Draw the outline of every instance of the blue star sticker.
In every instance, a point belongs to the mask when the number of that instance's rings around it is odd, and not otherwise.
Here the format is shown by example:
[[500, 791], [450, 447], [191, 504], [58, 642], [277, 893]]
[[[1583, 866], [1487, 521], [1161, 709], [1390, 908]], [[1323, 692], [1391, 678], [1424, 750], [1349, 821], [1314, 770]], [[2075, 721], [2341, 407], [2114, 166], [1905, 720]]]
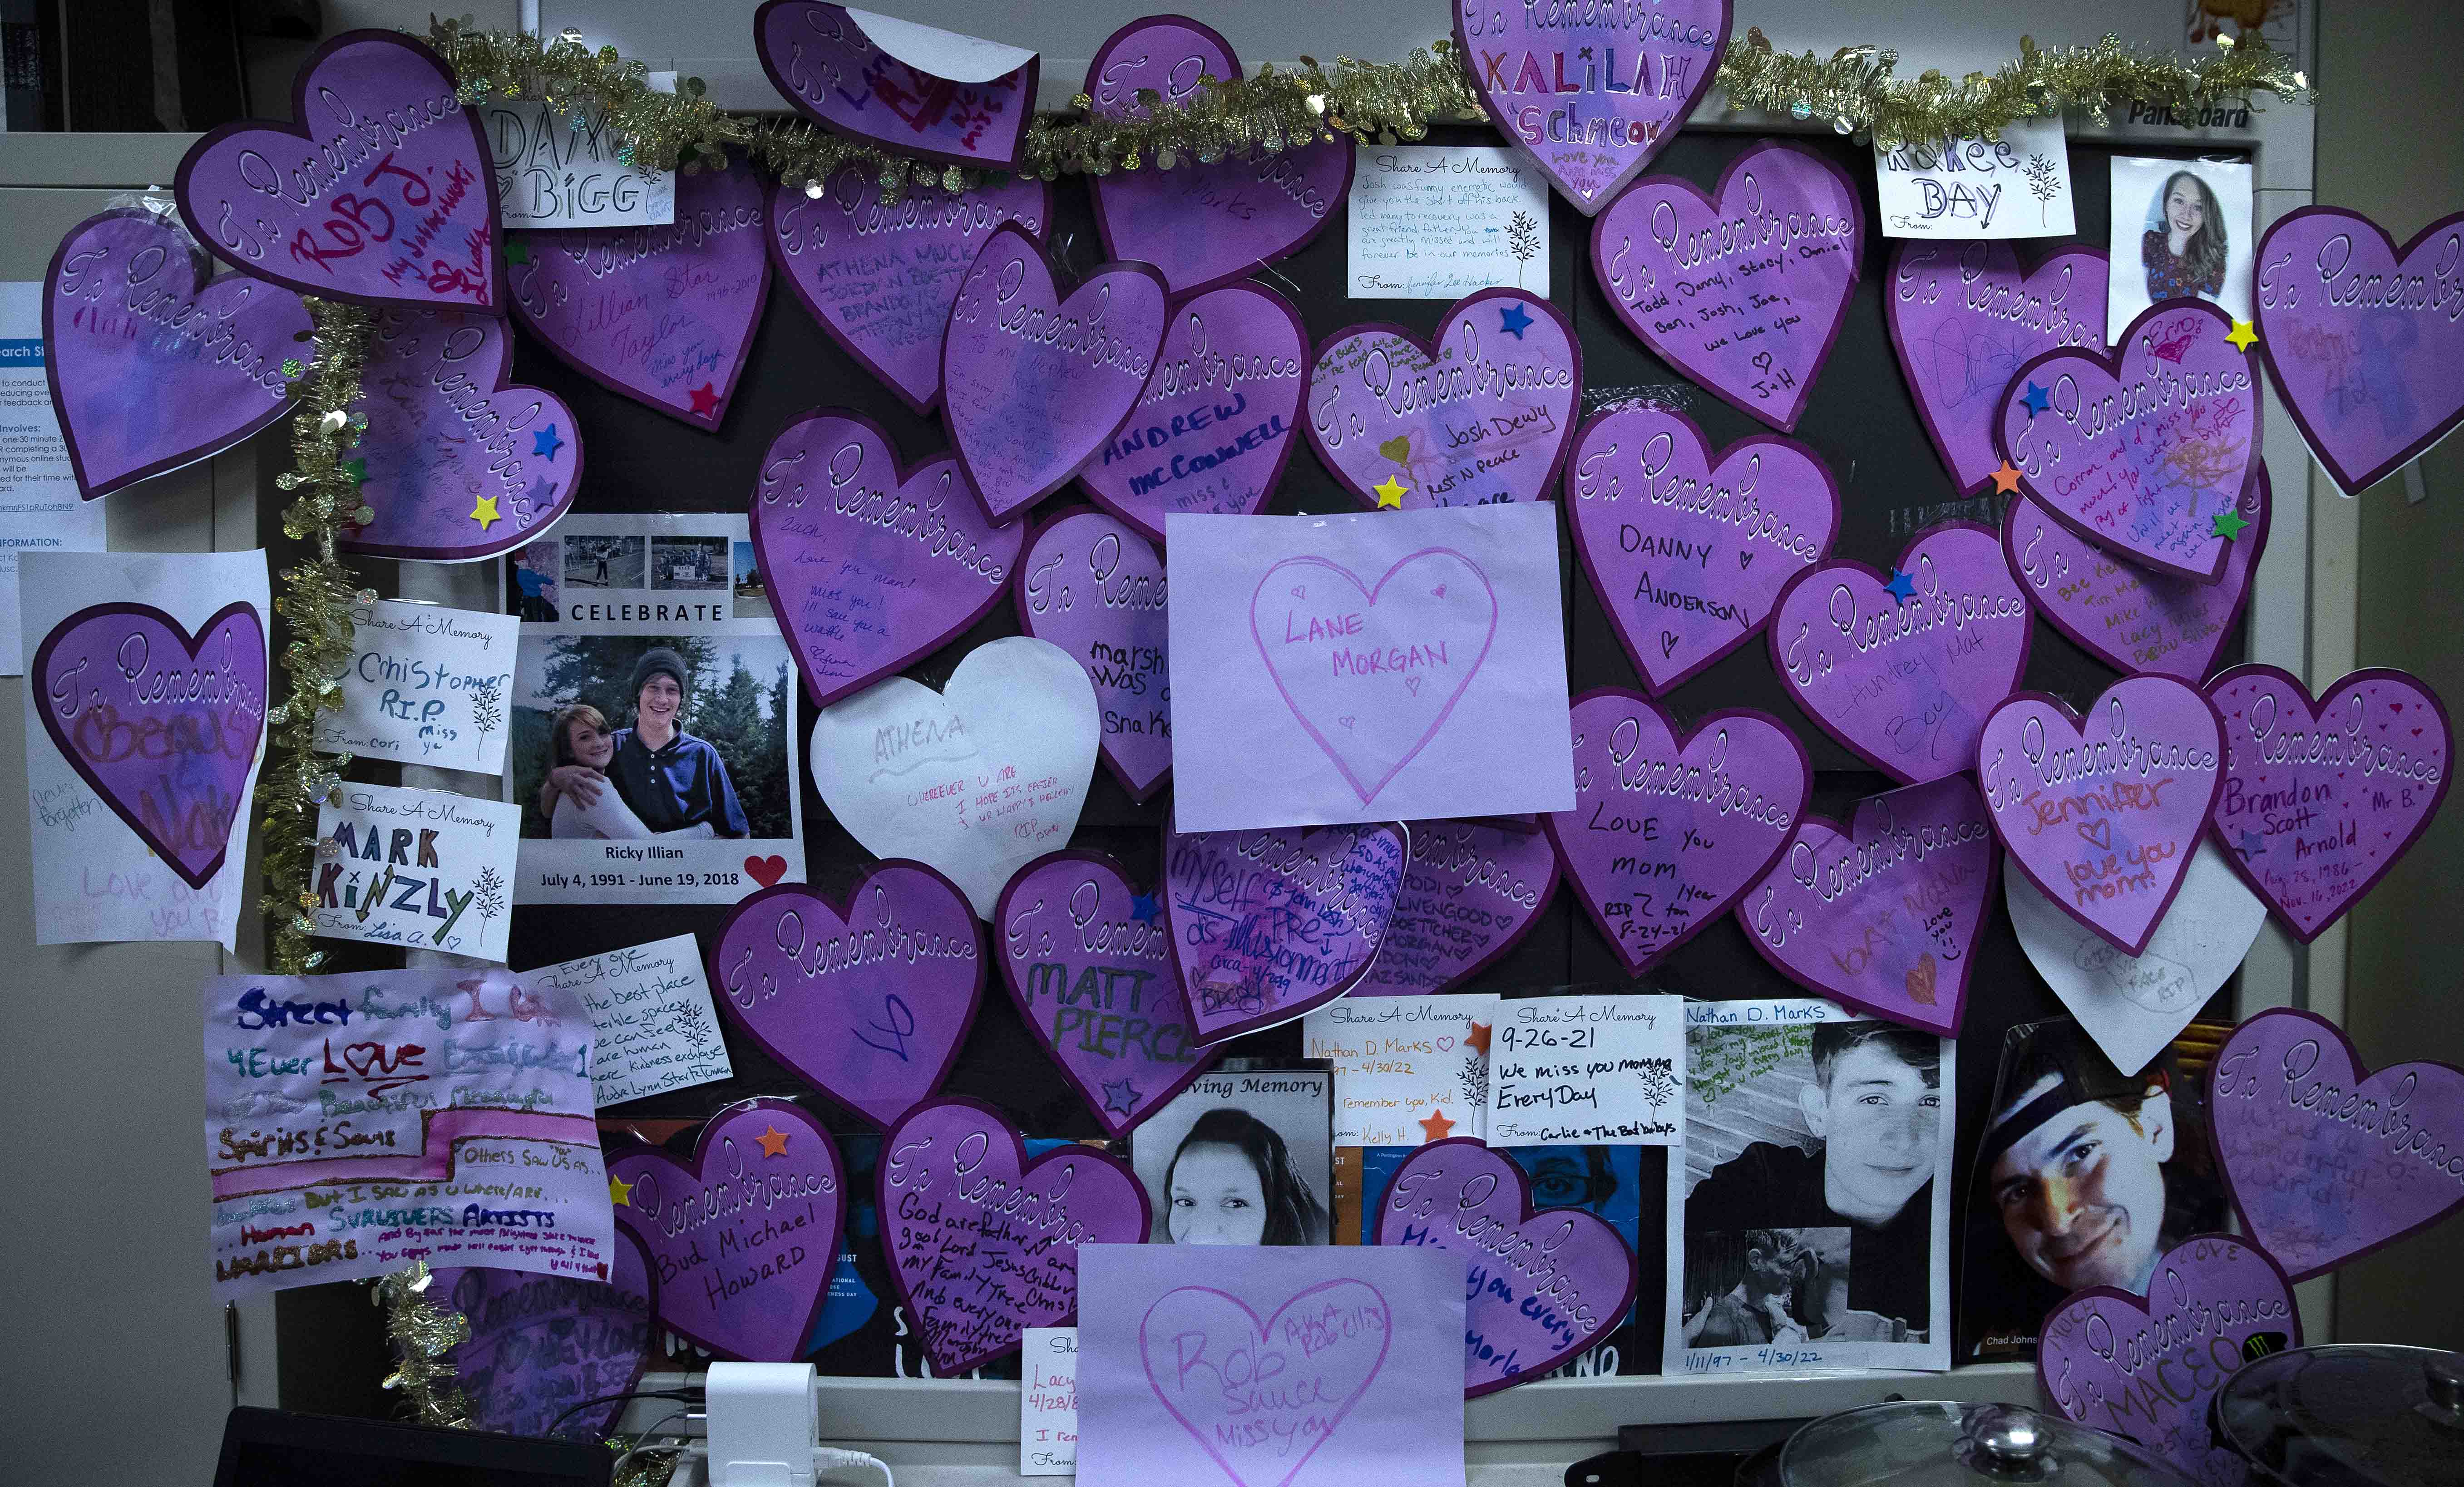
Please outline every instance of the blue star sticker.
[[1885, 590], [1893, 596], [1895, 601], [1902, 603], [1912, 601], [1914, 595], [1913, 579], [1908, 574], [1894, 568], [1890, 579], [1884, 586]]
[[1106, 1111], [1129, 1115], [1133, 1114], [1139, 1094], [1130, 1079], [1104, 1082], [1105, 1107]]
[[2238, 849], [2247, 861], [2264, 854], [2264, 836], [2244, 830], [2239, 833], [2240, 840]]
[[538, 478], [524, 493], [524, 499], [531, 503], [535, 509], [543, 509], [552, 502], [557, 483]]
[[553, 459], [563, 445], [555, 425], [551, 424], [534, 432], [534, 448], [533, 453], [535, 457]]
[[2028, 408], [2031, 419], [2047, 409], [2050, 401], [2048, 391], [2031, 381], [2021, 402]]
[[1132, 913], [1133, 919], [1143, 923], [1155, 923], [1160, 911], [1159, 903], [1155, 894], [1136, 894], [1133, 896]]
[[1518, 339], [1524, 339], [1524, 333], [1531, 324], [1531, 317], [1527, 308], [1518, 303], [1501, 309], [1501, 332], [1513, 334]]

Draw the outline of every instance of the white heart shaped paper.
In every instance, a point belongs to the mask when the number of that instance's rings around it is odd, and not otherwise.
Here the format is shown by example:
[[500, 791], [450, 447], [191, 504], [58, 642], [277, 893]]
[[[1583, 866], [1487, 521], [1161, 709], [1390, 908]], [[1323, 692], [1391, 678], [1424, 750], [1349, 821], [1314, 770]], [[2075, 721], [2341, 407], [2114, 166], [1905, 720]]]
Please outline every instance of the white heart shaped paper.
[[1050, 642], [1011, 636], [988, 643], [966, 655], [940, 692], [906, 677], [891, 677], [821, 711], [810, 737], [810, 765], [820, 795], [836, 820], [875, 857], [915, 859], [942, 872], [964, 892], [979, 917], [989, 920], [1006, 881], [1026, 862], [1069, 844], [1097, 757], [1100, 713], [1092, 686], [1080, 663]]

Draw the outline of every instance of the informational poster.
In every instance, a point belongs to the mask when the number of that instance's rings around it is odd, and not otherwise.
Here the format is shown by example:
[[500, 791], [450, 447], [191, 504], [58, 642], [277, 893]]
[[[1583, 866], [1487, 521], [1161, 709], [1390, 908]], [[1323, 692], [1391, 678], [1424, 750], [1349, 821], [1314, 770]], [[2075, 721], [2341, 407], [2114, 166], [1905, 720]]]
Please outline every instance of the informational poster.
[[1530, 997], [1499, 1004], [1491, 1033], [1485, 1139], [1493, 1146], [1679, 1145], [1686, 1078], [1683, 998], [1675, 995], [1619, 995]]
[[515, 872], [517, 811], [505, 804], [447, 792], [345, 782], [320, 806], [313, 917], [320, 936], [454, 953], [502, 964], [510, 931], [509, 887]]
[[[604, 111], [593, 108], [571, 114], [555, 112], [544, 100], [488, 98], [475, 105], [498, 187], [498, 224], [504, 228], [584, 228], [671, 224], [674, 219], [674, 171], [647, 169], [625, 158], [626, 138], [609, 126]], [[676, 74], [653, 71], [647, 79], [654, 91], [673, 93]]]
[[1074, 1476], [1077, 1456], [1077, 1333], [1075, 1327], [1033, 1327], [1025, 1329], [1021, 1358], [1021, 1416], [1019, 1474], [1023, 1476]]
[[523, 973], [538, 984], [573, 992], [581, 998], [595, 1031], [593, 1080], [598, 1106], [605, 1107], [675, 1089], [729, 1078], [733, 1074], [695, 939], [689, 933]]
[[100, 551], [106, 543], [103, 504], [81, 500], [48, 387], [41, 308], [43, 284], [39, 281], [0, 281], [0, 675], [22, 674], [23, 659], [19, 628], [18, 557], [24, 551]]
[[1899, 238], [1969, 239], [2069, 236], [2076, 229], [2063, 120], [2057, 114], [2049, 118], [2015, 120], [2002, 128], [1999, 140], [1971, 139], [1912, 142], [1876, 153], [1880, 221], [1884, 236]]
[[1331, 1061], [1334, 1072], [1333, 1140], [1336, 1147], [1409, 1147], [1452, 1136], [1480, 1137], [1484, 1132], [1491, 1038], [1499, 1003], [1496, 994], [1466, 994], [1340, 998], [1306, 1015], [1303, 1030], [1303, 1057]]
[[1549, 186], [1529, 158], [1515, 150], [1485, 146], [1399, 145], [1365, 151], [1357, 160], [1349, 199], [1347, 293], [1353, 299], [1397, 298], [1453, 300], [1492, 285], [1511, 286], [1546, 299], [1551, 293]]
[[502, 772], [518, 622], [513, 617], [399, 601], [382, 601], [353, 609], [354, 656], [341, 677], [341, 707], [319, 717], [317, 744], [322, 750], [396, 762], [448, 768], [493, 775]]

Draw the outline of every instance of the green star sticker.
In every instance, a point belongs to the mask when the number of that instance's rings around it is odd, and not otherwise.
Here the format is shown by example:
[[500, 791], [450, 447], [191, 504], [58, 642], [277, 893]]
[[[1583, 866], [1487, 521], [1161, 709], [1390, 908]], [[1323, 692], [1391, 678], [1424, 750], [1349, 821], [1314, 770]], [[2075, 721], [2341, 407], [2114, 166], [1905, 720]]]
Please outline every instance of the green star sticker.
[[281, 371], [285, 380], [297, 380], [304, 371], [304, 364], [297, 359], [286, 359], [281, 365]]
[[2250, 523], [2229, 508], [2216, 514], [2212, 523], [2212, 534], [2235, 541], [2241, 533]]
[[363, 485], [367, 477], [365, 457], [361, 457], [346, 462], [343, 468], [355, 484]]
[[526, 265], [531, 261], [526, 240], [519, 237], [509, 238], [504, 251], [507, 261], [518, 265]]

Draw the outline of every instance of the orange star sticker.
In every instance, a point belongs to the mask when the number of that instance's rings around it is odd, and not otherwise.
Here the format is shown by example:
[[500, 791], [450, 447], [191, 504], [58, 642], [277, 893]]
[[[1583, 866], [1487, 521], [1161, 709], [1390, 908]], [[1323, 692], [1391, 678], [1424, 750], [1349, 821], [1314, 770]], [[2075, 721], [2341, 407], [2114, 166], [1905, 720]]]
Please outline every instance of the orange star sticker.
[[765, 1157], [782, 1157], [786, 1155], [786, 1148], [789, 1136], [765, 1124], [765, 1131], [757, 1138]]
[[1470, 1025], [1470, 1030], [1464, 1040], [1467, 1045], [1486, 1054], [1490, 1051], [1491, 1025], [1474, 1022]]
[[1997, 470], [1991, 471], [1990, 477], [1997, 493], [2012, 493], [2016, 492], [2020, 474], [2006, 459]]
[[1456, 1124], [1443, 1117], [1441, 1109], [1438, 1109], [1429, 1117], [1416, 1123], [1424, 1130], [1426, 1142], [1434, 1142], [1444, 1139], [1450, 1134]]

